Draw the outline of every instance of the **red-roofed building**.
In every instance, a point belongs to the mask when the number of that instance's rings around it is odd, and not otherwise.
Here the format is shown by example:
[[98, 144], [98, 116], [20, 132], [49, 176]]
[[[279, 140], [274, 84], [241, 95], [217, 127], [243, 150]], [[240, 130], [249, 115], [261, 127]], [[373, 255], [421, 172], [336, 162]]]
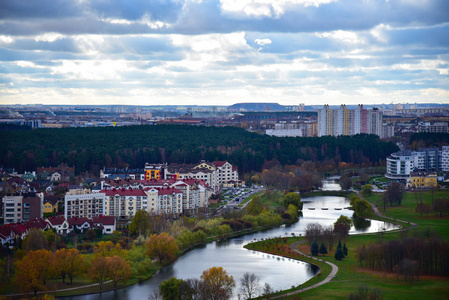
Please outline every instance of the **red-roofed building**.
[[182, 191], [176, 188], [164, 187], [162, 188], [150, 188], [145, 192], [148, 196], [148, 211], [153, 214], [172, 214], [176, 216], [182, 214], [183, 210], [183, 195]]
[[99, 193], [105, 193], [104, 210], [104, 215], [125, 218], [131, 218], [135, 215], [138, 210], [148, 210], [148, 201], [147, 194], [142, 190], [138, 189], [136, 190], [132, 189], [118, 188], [120, 189], [103, 190]]
[[56, 230], [57, 234], [65, 234], [69, 233], [69, 224], [67, 220], [62, 216], [54, 216], [46, 219], [46, 222], [49, 223], [50, 227]]
[[15, 235], [11, 227], [9, 226], [0, 226], [0, 241], [2, 246], [6, 246], [7, 245], [9, 246], [14, 244], [14, 239]]
[[72, 190], [72, 192], [66, 194], [65, 197], [64, 217], [68, 219], [76, 217], [79, 218], [85, 217], [90, 219], [95, 216], [104, 215], [104, 203], [106, 196], [104, 193], [91, 193], [87, 190], [83, 191], [79, 190]]
[[79, 217], [81, 218], [75, 217], [73, 218], [68, 219], [69, 227], [68, 233], [69, 232], [74, 231], [76, 230], [82, 233], [92, 228], [94, 228], [94, 224], [93, 221], [85, 217]]
[[112, 234], [115, 230], [116, 232], [116, 218], [113, 216], [99, 216], [93, 218], [93, 222], [95, 226], [100, 227], [100, 226], [103, 227], [103, 234]]

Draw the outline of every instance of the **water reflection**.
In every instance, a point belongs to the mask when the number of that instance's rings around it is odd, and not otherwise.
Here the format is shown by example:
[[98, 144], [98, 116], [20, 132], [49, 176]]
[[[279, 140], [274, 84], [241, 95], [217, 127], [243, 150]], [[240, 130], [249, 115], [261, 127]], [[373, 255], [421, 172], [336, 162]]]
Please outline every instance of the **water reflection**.
[[371, 225], [371, 220], [360, 217], [358, 217], [355, 213], [352, 215], [352, 219], [354, 227], [357, 231], [365, 232]]
[[320, 269], [317, 265], [309, 264], [308, 264], [306, 269], [307, 273], [311, 275], [312, 276], [313, 276], [319, 272], [320, 270]]

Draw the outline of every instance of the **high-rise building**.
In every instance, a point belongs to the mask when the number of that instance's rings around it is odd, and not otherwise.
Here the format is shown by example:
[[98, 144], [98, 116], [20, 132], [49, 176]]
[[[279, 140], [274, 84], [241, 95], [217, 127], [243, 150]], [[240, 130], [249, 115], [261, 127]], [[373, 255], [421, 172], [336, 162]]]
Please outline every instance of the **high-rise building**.
[[330, 135], [334, 136], [345, 135], [352, 135], [362, 133], [375, 134], [382, 138], [384, 136], [383, 121], [383, 113], [376, 108], [370, 110], [363, 109], [363, 105], [359, 105], [356, 110], [347, 109], [345, 105], [341, 105], [340, 108], [335, 110], [329, 109], [329, 105], [324, 105], [323, 109], [318, 110], [318, 136], [323, 136]]

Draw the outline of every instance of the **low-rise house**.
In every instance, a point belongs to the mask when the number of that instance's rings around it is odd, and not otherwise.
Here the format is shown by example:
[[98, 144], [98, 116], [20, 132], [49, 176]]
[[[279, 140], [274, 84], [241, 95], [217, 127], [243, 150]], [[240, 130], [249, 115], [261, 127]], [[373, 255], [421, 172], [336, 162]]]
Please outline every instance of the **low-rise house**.
[[9, 226], [0, 226], [0, 241], [2, 246], [9, 246], [14, 244], [14, 239], [15, 235], [11, 227]]
[[46, 219], [52, 229], [55, 229], [57, 234], [65, 234], [69, 233], [69, 226], [70, 228], [68, 221], [62, 216], [54, 216]]
[[423, 172], [411, 172], [408, 181], [408, 186], [412, 188], [433, 188], [437, 187], [437, 177], [436, 173], [431, 173], [431, 174]]
[[43, 213], [54, 213], [58, 212], [59, 204], [59, 199], [57, 196], [53, 195], [46, 195], [44, 196]]
[[102, 234], [112, 234], [115, 230], [116, 232], [116, 218], [113, 216], [97, 216], [99, 217], [94, 217], [93, 220], [94, 226], [96, 226], [98, 228], [103, 228], [102, 232], [104, 233]]
[[68, 219], [69, 227], [69, 232], [73, 231], [77, 231], [81, 233], [82, 233], [94, 227], [94, 223], [89, 219], [85, 217], [76, 217]]

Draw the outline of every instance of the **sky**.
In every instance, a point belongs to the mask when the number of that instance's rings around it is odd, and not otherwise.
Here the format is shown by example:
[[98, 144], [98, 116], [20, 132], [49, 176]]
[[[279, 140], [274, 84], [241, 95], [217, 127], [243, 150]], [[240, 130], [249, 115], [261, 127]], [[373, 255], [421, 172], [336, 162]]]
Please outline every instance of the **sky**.
[[449, 0], [160, 0], [28, 0], [0, 1], [0, 104], [149, 105], [229, 105], [241, 102], [275, 102], [285, 105], [357, 104], [406, 103], [449, 103]]

